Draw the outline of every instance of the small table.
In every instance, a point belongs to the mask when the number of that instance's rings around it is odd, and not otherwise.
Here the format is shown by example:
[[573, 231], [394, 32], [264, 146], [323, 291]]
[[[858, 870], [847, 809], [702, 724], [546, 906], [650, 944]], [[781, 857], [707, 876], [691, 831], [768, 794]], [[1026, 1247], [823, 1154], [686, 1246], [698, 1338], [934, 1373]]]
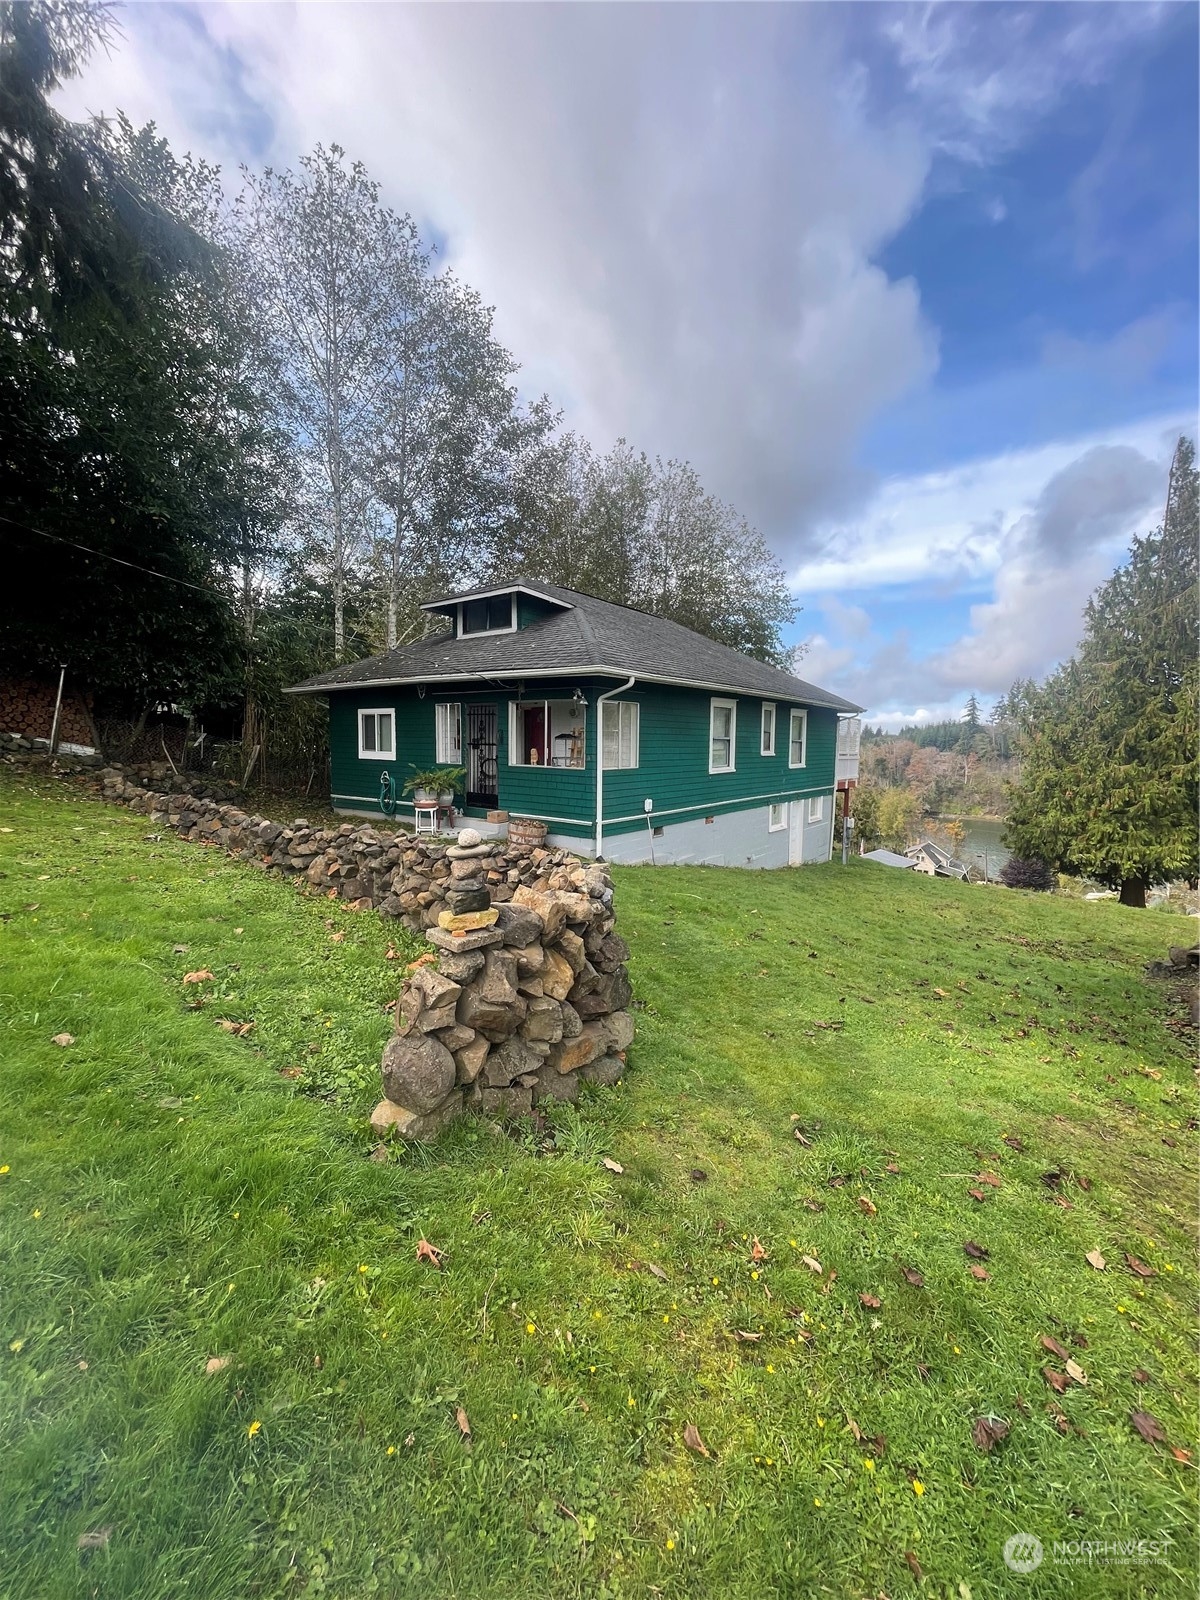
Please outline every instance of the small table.
[[435, 834], [443, 831], [452, 831], [454, 826], [455, 809], [453, 805], [444, 806], [434, 803], [414, 805], [414, 830], [416, 834], [428, 833]]

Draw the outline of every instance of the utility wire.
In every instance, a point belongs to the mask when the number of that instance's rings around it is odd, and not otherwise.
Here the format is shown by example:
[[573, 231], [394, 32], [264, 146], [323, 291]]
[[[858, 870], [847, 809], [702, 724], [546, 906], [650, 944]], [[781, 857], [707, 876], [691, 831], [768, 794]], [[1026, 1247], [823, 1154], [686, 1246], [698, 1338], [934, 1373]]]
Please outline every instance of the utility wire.
[[66, 538], [0, 514], [0, 521], [50, 540], [151, 575], [166, 581], [178, 584], [205, 594], [215, 593], [211, 587], [198, 584], [157, 570]]

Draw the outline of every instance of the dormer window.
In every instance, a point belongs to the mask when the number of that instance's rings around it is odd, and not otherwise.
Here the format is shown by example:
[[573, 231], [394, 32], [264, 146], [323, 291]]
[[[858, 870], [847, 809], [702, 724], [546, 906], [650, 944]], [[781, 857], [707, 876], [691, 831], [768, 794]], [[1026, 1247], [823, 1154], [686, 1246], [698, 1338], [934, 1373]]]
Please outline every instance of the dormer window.
[[475, 634], [514, 631], [516, 627], [516, 595], [512, 592], [471, 599], [461, 603], [459, 615], [459, 637]]

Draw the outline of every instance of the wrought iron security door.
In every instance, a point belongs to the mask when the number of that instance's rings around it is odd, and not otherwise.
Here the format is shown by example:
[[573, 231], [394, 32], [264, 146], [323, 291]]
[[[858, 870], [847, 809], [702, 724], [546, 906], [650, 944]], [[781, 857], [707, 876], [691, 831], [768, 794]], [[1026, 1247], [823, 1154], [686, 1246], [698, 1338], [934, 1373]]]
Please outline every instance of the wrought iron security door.
[[494, 704], [468, 704], [466, 708], [466, 805], [492, 809], [498, 808], [498, 762], [497, 709]]

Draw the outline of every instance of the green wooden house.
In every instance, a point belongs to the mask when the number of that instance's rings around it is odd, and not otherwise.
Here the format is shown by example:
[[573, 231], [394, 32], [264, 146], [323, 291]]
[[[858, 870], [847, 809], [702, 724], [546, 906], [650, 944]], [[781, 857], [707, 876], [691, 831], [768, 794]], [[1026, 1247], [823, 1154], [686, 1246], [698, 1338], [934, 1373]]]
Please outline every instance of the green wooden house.
[[[398, 796], [411, 772], [445, 764], [465, 768], [465, 814], [482, 833], [503, 830], [511, 817], [545, 821], [549, 843], [611, 860], [782, 866], [829, 859], [837, 791], [857, 778], [858, 706], [672, 622], [559, 587], [522, 581], [445, 597], [423, 607], [443, 624], [419, 641], [310, 679], [289, 691], [329, 699], [332, 805], [342, 813], [381, 814], [381, 785]], [[401, 799], [398, 815], [412, 817], [412, 801]]]

